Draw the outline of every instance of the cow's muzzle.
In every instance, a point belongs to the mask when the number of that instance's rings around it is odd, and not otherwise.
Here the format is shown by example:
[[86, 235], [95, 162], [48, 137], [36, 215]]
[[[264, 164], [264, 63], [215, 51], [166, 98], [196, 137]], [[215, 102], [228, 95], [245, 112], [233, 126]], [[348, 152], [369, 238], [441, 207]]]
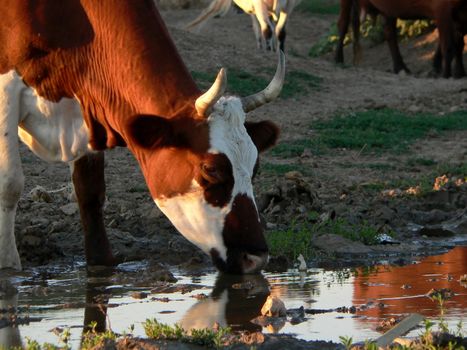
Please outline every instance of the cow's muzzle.
[[267, 251], [250, 252], [238, 250], [228, 250], [227, 255], [227, 261], [223, 260], [215, 249], [211, 249], [211, 255], [214, 265], [222, 272], [233, 274], [253, 274], [258, 273], [268, 264], [269, 255]]

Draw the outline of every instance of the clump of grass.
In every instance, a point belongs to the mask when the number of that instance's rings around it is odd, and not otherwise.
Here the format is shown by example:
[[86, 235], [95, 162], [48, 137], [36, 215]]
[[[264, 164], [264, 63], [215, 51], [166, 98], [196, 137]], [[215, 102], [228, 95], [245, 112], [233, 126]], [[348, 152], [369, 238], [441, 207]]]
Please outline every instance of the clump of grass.
[[330, 120], [314, 122], [313, 127], [316, 135], [308, 139], [301, 139], [281, 142], [271, 150], [273, 155], [285, 158], [300, 156], [306, 148], [310, 149], [313, 154], [321, 154], [329, 149], [338, 148], [359, 150], [363, 153], [388, 152], [399, 154], [406, 151], [415, 142], [429, 134], [433, 135], [455, 130], [467, 130], [467, 118], [465, 118], [465, 111], [459, 111], [440, 116], [424, 113], [418, 113], [414, 115], [408, 115], [402, 112], [390, 109], [382, 109], [359, 112], [346, 115], [338, 115]]
[[[327, 233], [340, 235], [348, 239], [361, 242], [369, 245], [377, 243], [378, 230], [365, 221], [359, 224], [353, 224], [344, 218], [330, 219], [323, 222], [315, 222], [317, 216], [312, 213], [310, 217], [311, 222], [294, 223], [288, 228], [284, 230], [274, 230], [268, 233], [267, 239], [271, 255], [284, 255], [295, 260], [300, 253], [307, 259], [311, 258], [313, 254], [312, 247], [312, 239], [318, 235]], [[393, 235], [392, 231], [387, 233]]]
[[412, 167], [415, 166], [432, 166], [437, 164], [437, 162], [430, 158], [416, 157], [417, 158], [412, 158], [408, 159], [407, 164], [407, 165]]
[[[270, 82], [262, 77], [266, 73], [270, 75], [275, 73], [267, 69], [262, 73], [256, 75], [234, 68], [228, 68], [228, 85], [227, 89], [229, 93], [240, 96], [245, 96], [253, 94], [264, 89]], [[300, 70], [296, 70], [287, 72], [284, 85], [280, 95], [283, 98], [287, 98], [296, 97], [302, 95], [311, 89], [319, 89], [322, 82], [322, 78]], [[215, 78], [215, 74], [202, 72], [193, 71], [192, 75], [197, 82], [204, 88], [208, 88]]]
[[[268, 85], [269, 81], [268, 81], [260, 76], [250, 74], [250, 73], [233, 68], [228, 68], [228, 77], [227, 81], [228, 83], [227, 90], [231, 93], [242, 96], [250, 95], [262, 90]], [[211, 86], [215, 79], [217, 73], [210, 73], [194, 71], [191, 73], [194, 78], [203, 88], [207, 88]]]
[[319, 90], [323, 81], [322, 78], [303, 71], [297, 70], [293, 70], [286, 74], [285, 82], [280, 96], [284, 98], [296, 97], [302, 95], [310, 90]]
[[178, 324], [172, 326], [158, 322], [156, 319], [148, 319], [143, 323], [143, 327], [147, 336], [152, 339], [163, 340], [174, 340], [211, 347], [219, 348], [223, 346], [225, 339], [231, 332], [230, 328], [224, 328], [220, 326], [218, 330], [204, 329], [192, 329], [189, 333]]
[[83, 335], [81, 345], [81, 350], [89, 350], [99, 348], [105, 348], [108, 342], [115, 342], [118, 337], [112, 330], [107, 330], [103, 332], [99, 332], [96, 330], [97, 322], [91, 322], [90, 326], [90, 330], [86, 331]]
[[277, 175], [283, 175], [289, 172], [294, 171], [298, 171], [305, 175], [309, 174], [310, 172], [310, 168], [301, 164], [280, 164], [266, 163], [262, 163], [260, 169], [261, 172]]
[[320, 139], [317, 136], [316, 138], [306, 139], [301, 139], [290, 141], [282, 141], [271, 150], [271, 153], [275, 156], [283, 158], [297, 157], [301, 155], [306, 150], [304, 149], [309, 149], [313, 154], [318, 155], [323, 153], [324, 149]]
[[[59, 337], [60, 347], [50, 343], [45, 343], [41, 344], [35, 340], [25, 336], [26, 343], [24, 348], [27, 350], [70, 350], [71, 348], [69, 342], [71, 334], [69, 329], [65, 328], [60, 334]], [[19, 347], [20, 348], [13, 348], [8, 350], [20, 350], [23, 348]], [[1, 343], [0, 345], [0, 349], [3, 349]]]
[[[339, 39], [337, 25], [335, 23], [330, 26], [328, 33], [322, 37], [315, 43], [313, 44], [308, 53], [309, 56], [314, 58], [319, 57], [334, 50], [336, 46]], [[350, 33], [347, 33], [344, 39], [344, 45], [346, 45], [352, 41]]]

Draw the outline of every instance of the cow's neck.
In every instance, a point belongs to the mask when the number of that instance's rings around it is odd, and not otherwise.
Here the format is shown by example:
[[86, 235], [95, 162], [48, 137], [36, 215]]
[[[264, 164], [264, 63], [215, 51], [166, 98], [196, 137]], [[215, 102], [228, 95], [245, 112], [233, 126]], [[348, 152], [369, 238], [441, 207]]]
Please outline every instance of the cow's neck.
[[82, 0], [83, 7], [94, 33], [93, 39], [88, 45], [66, 50], [54, 50], [47, 55], [27, 61], [18, 67], [26, 82], [36, 88], [41, 95], [55, 101], [64, 96], [75, 97], [81, 102], [87, 124], [91, 130], [91, 145], [98, 149], [128, 143], [128, 136], [125, 132], [125, 124], [128, 118], [136, 114], [151, 114], [167, 118], [172, 118], [188, 113], [193, 114], [193, 102], [200, 92], [180, 57], [152, 0], [140, 1], [106, 1]]

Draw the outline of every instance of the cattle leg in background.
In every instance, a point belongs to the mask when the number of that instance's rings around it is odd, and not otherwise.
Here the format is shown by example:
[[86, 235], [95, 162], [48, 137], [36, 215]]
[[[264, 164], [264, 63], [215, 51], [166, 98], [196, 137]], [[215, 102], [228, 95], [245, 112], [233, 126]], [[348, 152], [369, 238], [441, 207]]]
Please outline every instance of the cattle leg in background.
[[353, 63], [356, 64], [360, 61], [361, 57], [361, 48], [359, 39], [360, 29], [360, 23], [359, 12], [360, 8], [358, 0], [340, 0], [340, 9], [338, 22], [337, 24], [339, 37], [336, 50], [335, 57], [335, 62], [342, 64], [344, 63], [344, 57], [343, 52], [344, 42], [346, 35], [348, 31], [350, 21], [352, 21], [353, 41]]
[[1, 91], [0, 106], [0, 269], [5, 268], [10, 268], [21, 270], [21, 261], [16, 246], [14, 227], [17, 205], [24, 187], [24, 176], [19, 151], [18, 132], [19, 114], [20, 106], [18, 101], [9, 101], [10, 96], [16, 95], [16, 86], [8, 85], [11, 78], [11, 74], [5, 74], [0, 76], [0, 87]]
[[339, 37], [336, 50], [335, 57], [335, 62], [340, 64], [344, 63], [343, 49], [345, 36], [347, 34], [350, 21], [351, 11], [352, 5], [354, 1], [352, 0], [340, 0], [340, 10], [337, 25]]
[[279, 15], [276, 25], [275, 30], [275, 35], [277, 39], [279, 48], [283, 51], [285, 51], [286, 28], [288, 16], [290, 16], [293, 10], [297, 4], [297, 1], [293, 0], [289, 0], [281, 9]]
[[104, 158], [103, 152], [97, 152], [88, 154], [74, 161], [72, 168], [72, 178], [76, 195], [79, 205], [80, 213], [84, 234], [84, 243], [86, 260], [88, 265], [115, 265], [117, 260], [113, 257], [106, 233], [103, 218], [103, 207], [105, 200]]
[[454, 51], [454, 55], [455, 63], [453, 75], [456, 78], [461, 78], [465, 76], [466, 75], [464, 66], [463, 62], [464, 40], [464, 34], [462, 33], [457, 32], [454, 39], [455, 40]]
[[455, 40], [454, 37], [455, 35], [451, 15], [449, 11], [445, 10], [436, 20], [436, 24], [438, 28], [439, 36], [439, 45], [441, 50], [442, 58], [442, 77], [447, 78], [451, 76], [451, 64], [454, 57], [454, 44]]
[[407, 73], [410, 73], [410, 70], [408, 69], [403, 61], [399, 48], [397, 38], [397, 28], [396, 26], [397, 22], [397, 18], [390, 17], [384, 16], [384, 31], [385, 39], [387, 40], [391, 54], [393, 63], [393, 70], [396, 74], [403, 70]]
[[[259, 39], [258, 46], [260, 48], [264, 48], [267, 50], [271, 50], [275, 51], [277, 46], [275, 34], [275, 27], [269, 17], [269, 13], [268, 8], [266, 8], [261, 0], [253, 0], [252, 4], [255, 15], [251, 15], [257, 20], [261, 35]], [[255, 33], [256, 37], [258, 35]]]
[[[466, 75], [464, 66], [463, 62], [464, 40], [463, 35], [459, 35], [461, 36], [454, 39], [456, 40], [454, 50], [454, 55], [455, 63], [453, 77], [457, 78], [461, 78]], [[443, 57], [440, 45], [438, 45], [433, 58], [433, 70], [437, 75], [441, 74], [442, 70]]]

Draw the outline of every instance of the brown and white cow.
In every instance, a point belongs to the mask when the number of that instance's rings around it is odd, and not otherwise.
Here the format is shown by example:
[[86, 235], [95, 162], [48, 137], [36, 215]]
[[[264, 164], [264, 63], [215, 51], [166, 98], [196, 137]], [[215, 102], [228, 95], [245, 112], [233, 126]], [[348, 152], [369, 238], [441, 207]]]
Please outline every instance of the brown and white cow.
[[[397, 19], [433, 19], [439, 31], [439, 44], [434, 59], [434, 67], [436, 72], [442, 72], [443, 77], [461, 77], [466, 75], [463, 64], [464, 35], [467, 31], [466, 27], [467, 13], [467, 0], [427, 0], [423, 1], [415, 0], [340, 0], [341, 5], [338, 23], [339, 38], [335, 57], [336, 63], [343, 63], [343, 43], [353, 11], [353, 17], [352, 23], [354, 35], [354, 54], [359, 54], [359, 29], [360, 23], [368, 13], [374, 16], [380, 14], [384, 19], [384, 32], [392, 57], [394, 73], [402, 71], [410, 73], [402, 58], [397, 41], [397, 31], [396, 27]], [[451, 63], [455, 58], [455, 67], [452, 75], [451, 71]]]
[[14, 238], [14, 217], [24, 181], [19, 154], [17, 135], [38, 155], [47, 160], [72, 162], [72, 176], [84, 230], [86, 259], [88, 264], [115, 264], [104, 228], [102, 213], [104, 199], [103, 150], [117, 146], [126, 146], [136, 157], [154, 201], [183, 235], [212, 257], [214, 264], [223, 271], [238, 273], [258, 272], [267, 262], [268, 250], [255, 203], [251, 181], [258, 159], [258, 153], [273, 145], [278, 137], [278, 128], [271, 121], [245, 122], [245, 113], [276, 98], [281, 89], [284, 77], [284, 55], [280, 53], [276, 75], [268, 87], [260, 93], [243, 98], [223, 96], [226, 83], [226, 72], [221, 70], [213, 86], [203, 95], [182, 61], [152, 0], [0, 0], [2, 19], [0, 26], [0, 154], [0, 268], [21, 268]]

